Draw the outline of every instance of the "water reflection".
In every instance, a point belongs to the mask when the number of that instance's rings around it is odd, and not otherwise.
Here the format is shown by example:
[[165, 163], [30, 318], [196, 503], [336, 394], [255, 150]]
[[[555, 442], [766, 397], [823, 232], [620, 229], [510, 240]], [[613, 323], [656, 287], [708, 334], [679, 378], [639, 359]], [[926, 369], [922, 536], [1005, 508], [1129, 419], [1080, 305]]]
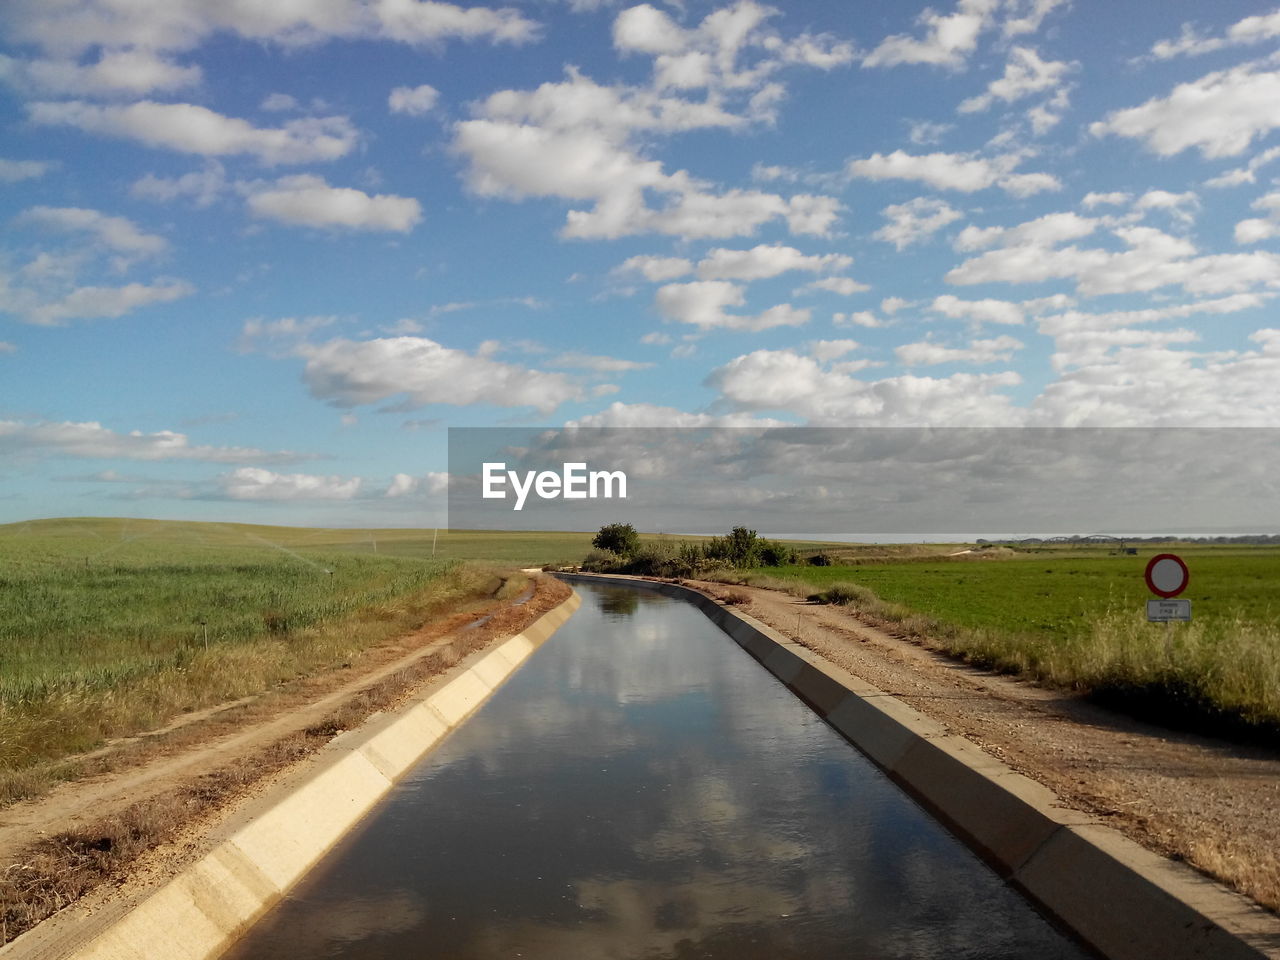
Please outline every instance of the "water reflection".
[[639, 607], [640, 595], [638, 591], [622, 589], [604, 589], [598, 599], [600, 611], [609, 619], [624, 619], [634, 614]]
[[587, 587], [581, 610], [490, 702], [399, 785], [387, 801], [229, 955], [237, 960], [295, 955], [360, 958], [768, 957], [1082, 957], [1011, 891], [692, 607], [648, 593]]

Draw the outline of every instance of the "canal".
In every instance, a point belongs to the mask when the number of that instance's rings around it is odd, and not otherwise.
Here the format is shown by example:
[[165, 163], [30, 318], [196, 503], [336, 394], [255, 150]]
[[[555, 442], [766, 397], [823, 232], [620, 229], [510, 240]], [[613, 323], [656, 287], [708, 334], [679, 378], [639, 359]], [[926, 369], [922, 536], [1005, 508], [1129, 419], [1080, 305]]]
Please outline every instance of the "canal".
[[225, 956], [232, 960], [307, 957], [479, 960], [483, 958], [732, 958], [738, 960], [797, 958], [1035, 958], [1039, 960], [1086, 957], [965, 848], [691, 605], [637, 589], [579, 585], [583, 606], [484, 707], [402, 779], [385, 801]]

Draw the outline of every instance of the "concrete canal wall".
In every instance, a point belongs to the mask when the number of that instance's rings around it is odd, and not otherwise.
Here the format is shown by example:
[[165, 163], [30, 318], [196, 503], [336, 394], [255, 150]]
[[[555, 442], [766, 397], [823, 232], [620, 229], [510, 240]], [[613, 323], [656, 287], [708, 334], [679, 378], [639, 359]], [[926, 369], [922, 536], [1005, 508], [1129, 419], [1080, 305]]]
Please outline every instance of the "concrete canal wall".
[[517, 635], [470, 656], [395, 712], [378, 714], [358, 728], [334, 738], [303, 769], [248, 805], [216, 832], [212, 850], [162, 886], [88, 907], [76, 904], [0, 949], [3, 960], [205, 960], [221, 953], [338, 842], [427, 751], [478, 708], [581, 604], [576, 593]]
[[1023, 776], [963, 738], [949, 734], [939, 723], [830, 663], [762, 623], [695, 590], [672, 583], [610, 575], [559, 574], [567, 582], [609, 583], [650, 590], [692, 603], [1030, 899], [1110, 960], [1238, 960], [1280, 957], [1280, 919], [1191, 869], [1152, 853], [1084, 813], [1066, 808], [1050, 789]]

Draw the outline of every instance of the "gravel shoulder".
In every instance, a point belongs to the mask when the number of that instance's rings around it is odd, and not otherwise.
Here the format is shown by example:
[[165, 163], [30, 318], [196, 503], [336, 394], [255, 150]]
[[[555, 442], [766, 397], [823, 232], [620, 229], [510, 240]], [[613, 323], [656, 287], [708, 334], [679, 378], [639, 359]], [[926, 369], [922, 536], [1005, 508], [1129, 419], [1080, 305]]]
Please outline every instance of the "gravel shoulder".
[[1099, 706], [1080, 696], [1052, 690], [967, 665], [899, 636], [840, 607], [818, 605], [775, 591], [714, 583], [684, 581], [714, 597], [747, 594], [745, 611], [835, 664], [928, 715], [1024, 774], [1052, 788], [1069, 806], [1106, 819], [1115, 828], [1161, 855], [1184, 861], [1272, 910], [1280, 909], [1280, 750], [1244, 745], [1160, 728]]

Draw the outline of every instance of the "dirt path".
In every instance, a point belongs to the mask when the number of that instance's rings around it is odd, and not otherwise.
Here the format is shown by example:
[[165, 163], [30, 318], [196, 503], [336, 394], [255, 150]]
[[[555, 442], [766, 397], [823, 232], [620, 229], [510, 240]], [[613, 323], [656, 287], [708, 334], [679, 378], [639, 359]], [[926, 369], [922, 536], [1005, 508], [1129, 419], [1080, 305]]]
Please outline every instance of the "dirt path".
[[[378, 710], [389, 708], [470, 653], [516, 633], [568, 596], [570, 588], [549, 577], [536, 577], [532, 595], [516, 603], [502, 600], [437, 621], [392, 643], [372, 648], [347, 668], [297, 681], [267, 694], [188, 715], [151, 734], [120, 741], [92, 754], [93, 761], [107, 770], [59, 785], [40, 797], [15, 803], [0, 811], [0, 943], [8, 941], [50, 913], [89, 893], [103, 881], [123, 876], [145, 858], [148, 871], [165, 870], [165, 858], [152, 856], [152, 848], [217, 815], [272, 776], [306, 757], [338, 733]], [[183, 855], [176, 851], [171, 866]]]
[[1280, 908], [1280, 751], [1239, 745], [1160, 728], [1099, 707], [1081, 697], [1050, 690], [965, 665], [905, 639], [901, 639], [839, 607], [816, 605], [773, 590], [686, 581], [711, 595], [748, 594], [747, 612], [846, 670], [902, 700], [990, 752], [1020, 772], [1051, 787], [1067, 804], [1099, 816], [1150, 849], [1187, 862], [1274, 910]]

